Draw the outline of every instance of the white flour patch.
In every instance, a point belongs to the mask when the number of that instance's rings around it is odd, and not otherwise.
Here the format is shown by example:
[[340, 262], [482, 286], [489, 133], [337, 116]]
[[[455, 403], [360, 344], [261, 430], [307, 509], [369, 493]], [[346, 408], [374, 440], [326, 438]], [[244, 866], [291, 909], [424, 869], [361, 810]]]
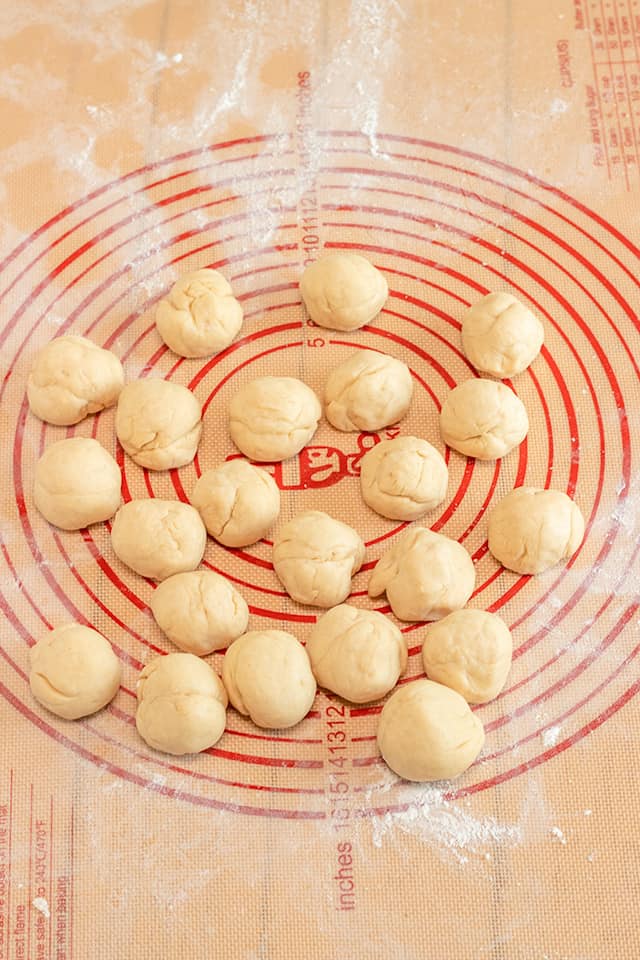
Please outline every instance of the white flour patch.
[[553, 826], [551, 829], [551, 834], [554, 840], [563, 846], [567, 844], [567, 840], [565, 835], [559, 826]]
[[43, 897], [37, 897], [32, 900], [32, 904], [34, 908], [40, 912], [46, 919], [50, 919], [50, 913], [49, 904], [47, 900]]
[[551, 747], [557, 744], [561, 730], [561, 725], [555, 725], [544, 730], [541, 735], [542, 742], [544, 747]]

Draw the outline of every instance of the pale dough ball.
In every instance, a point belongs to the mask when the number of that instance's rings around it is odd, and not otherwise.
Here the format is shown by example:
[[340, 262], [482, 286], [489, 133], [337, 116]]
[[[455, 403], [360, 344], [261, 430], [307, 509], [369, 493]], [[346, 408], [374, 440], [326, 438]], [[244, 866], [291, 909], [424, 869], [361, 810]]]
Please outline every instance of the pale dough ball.
[[118, 439], [126, 452], [136, 463], [151, 470], [165, 470], [182, 466], [191, 462], [196, 453], [202, 430], [201, 407], [193, 393], [184, 386], [163, 379], [143, 379], [128, 384], [120, 395], [116, 415], [116, 431]]
[[243, 317], [241, 305], [234, 297], [230, 285], [222, 274], [215, 270], [205, 268], [187, 274], [179, 278], [166, 297], [159, 301], [156, 312], [156, 326], [165, 344], [178, 355], [189, 358], [199, 358], [218, 353], [228, 347], [241, 328]]
[[382, 710], [377, 737], [379, 748], [386, 763], [396, 774], [407, 780], [421, 782], [449, 779], [459, 776], [474, 762], [483, 747], [485, 735], [481, 722], [471, 710], [464, 698], [452, 689], [427, 679], [419, 679], [394, 691]]
[[539, 354], [544, 340], [544, 329], [540, 320], [511, 294], [502, 292], [488, 294], [470, 308], [462, 320], [462, 342], [465, 355], [477, 369], [500, 379], [509, 378], [525, 370]]
[[368, 590], [370, 597], [377, 597], [386, 591], [389, 603], [396, 617], [404, 621], [435, 620], [465, 606], [472, 594], [475, 584], [475, 569], [471, 558], [465, 549], [455, 541], [422, 527], [416, 527], [406, 531], [381, 558], [372, 572]]
[[206, 530], [198, 513], [192, 506], [178, 501], [168, 501], [156, 499], [132, 500], [118, 510], [112, 526], [111, 539], [114, 551], [120, 560], [140, 575], [156, 580], [163, 580], [177, 573], [194, 570], [202, 559], [206, 544]]
[[377, 431], [402, 419], [409, 408], [413, 392], [413, 381], [408, 367], [402, 361], [387, 355], [367, 350], [361, 350], [350, 356], [329, 374], [325, 387], [325, 410], [327, 418], [334, 427], [343, 431]]
[[522, 442], [528, 433], [529, 425], [527, 413], [523, 403], [512, 390], [500, 382], [484, 379], [469, 379], [450, 391], [443, 404], [440, 417], [440, 430], [443, 441], [449, 446], [467, 456], [483, 460], [495, 460], [503, 457]]
[[311, 708], [316, 690], [316, 684], [305, 649], [294, 635], [280, 630], [250, 631], [233, 643], [226, 652], [223, 663], [223, 679], [232, 705], [243, 715], [248, 715], [257, 726], [265, 728], [285, 728], [293, 726], [303, 719]]
[[556, 490], [547, 490], [528, 487], [518, 487], [505, 496], [494, 508], [489, 516], [488, 531], [488, 543], [491, 553], [503, 566], [520, 574], [538, 574], [572, 556], [582, 542], [585, 529], [584, 519], [577, 505], [565, 494]]
[[35, 699], [50, 711], [60, 717], [71, 720], [90, 715], [101, 709], [113, 699], [119, 687], [121, 678], [121, 665], [109, 642], [99, 632], [74, 622], [54, 629], [30, 650], [30, 686]]
[[351, 591], [351, 579], [362, 565], [366, 549], [360, 537], [353, 528], [321, 511], [307, 511], [297, 515], [281, 527], [274, 538], [273, 553], [274, 570], [289, 595], [300, 603], [329, 608], [343, 602]]
[[176, 574], [163, 581], [154, 591], [150, 606], [156, 622], [169, 639], [182, 650], [203, 657], [226, 646], [246, 631], [249, 617], [248, 607], [243, 597], [226, 578], [212, 571], [201, 570]]
[[34, 503], [42, 515], [52, 524], [66, 530], [77, 530], [110, 518], [114, 515], [121, 502], [121, 472], [115, 460], [96, 440], [90, 438], [72, 437], [54, 443], [47, 447], [36, 465], [34, 488]]
[[328, 254], [306, 267], [300, 281], [301, 294], [310, 317], [319, 326], [333, 330], [352, 331], [370, 322], [380, 311], [388, 296], [388, 286], [385, 277], [366, 259], [358, 254], [347, 252], [337, 252]]
[[196, 483], [191, 498], [192, 504], [199, 512], [210, 535], [225, 546], [240, 547], [252, 544], [264, 537], [280, 513], [280, 495], [276, 482], [266, 470], [256, 467], [244, 460], [233, 459], [205, 472]]
[[115, 404], [124, 385], [124, 372], [119, 359], [110, 351], [101, 348], [86, 338], [75, 336], [63, 336], [52, 340], [37, 355], [27, 382], [27, 396], [31, 411], [42, 420], [55, 425], [70, 425]]
[[312, 439], [322, 412], [320, 403], [316, 395], [306, 384], [295, 378], [266, 376], [254, 379], [239, 389], [232, 399], [229, 408], [229, 429], [232, 440], [244, 455], [250, 459], [261, 462], [271, 462], [285, 460], [297, 454]]
[[381, 698], [395, 686], [407, 663], [407, 647], [400, 630], [387, 618], [377, 612], [359, 609], [342, 603], [320, 617], [310, 633], [306, 647], [314, 674], [319, 685], [354, 703], [365, 703]]
[[153, 659], [141, 672], [137, 686], [138, 706], [136, 716], [136, 726], [140, 735], [150, 747], [169, 754], [180, 755], [200, 752], [213, 746], [221, 737], [226, 725], [227, 694], [219, 677], [206, 662], [189, 653], [175, 653]]
[[409, 521], [417, 519], [440, 504], [446, 496], [448, 481], [448, 470], [442, 455], [425, 440], [411, 436], [402, 436], [392, 440], [383, 440], [366, 453], [361, 461], [360, 483], [362, 495], [366, 504], [379, 514], [390, 519]]
[[424, 669], [430, 679], [454, 689], [470, 703], [486, 703], [495, 698], [503, 688], [511, 665], [513, 648], [510, 630], [501, 618], [488, 612], [470, 609], [456, 611], [428, 628], [422, 650]]

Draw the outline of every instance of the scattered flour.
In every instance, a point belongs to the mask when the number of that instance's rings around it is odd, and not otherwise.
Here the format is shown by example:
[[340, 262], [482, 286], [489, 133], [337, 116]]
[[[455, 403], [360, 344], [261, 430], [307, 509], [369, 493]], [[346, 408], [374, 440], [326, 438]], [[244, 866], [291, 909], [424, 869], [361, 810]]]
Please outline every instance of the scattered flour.
[[35, 897], [32, 902], [33, 907], [41, 913], [46, 919], [50, 919], [50, 911], [48, 901], [43, 897]]

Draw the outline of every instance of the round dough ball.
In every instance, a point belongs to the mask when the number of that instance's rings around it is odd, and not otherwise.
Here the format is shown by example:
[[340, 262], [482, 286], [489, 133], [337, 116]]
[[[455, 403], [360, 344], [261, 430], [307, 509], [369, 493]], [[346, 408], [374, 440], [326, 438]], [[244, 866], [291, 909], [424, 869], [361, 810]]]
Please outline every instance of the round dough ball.
[[294, 635], [280, 630], [250, 631], [233, 643], [226, 652], [223, 663], [223, 678], [232, 705], [243, 715], [248, 715], [257, 726], [265, 728], [286, 728], [295, 725], [304, 718], [312, 706], [316, 690], [316, 684], [305, 649]]
[[169, 754], [180, 755], [200, 752], [213, 746], [221, 737], [226, 725], [227, 694], [219, 677], [206, 662], [189, 653], [174, 653], [155, 659], [145, 666], [140, 675], [137, 686], [138, 705], [136, 719], [137, 731], [150, 747]]
[[167, 346], [178, 355], [189, 358], [198, 358], [213, 355], [227, 348], [241, 328], [243, 317], [241, 305], [233, 296], [231, 287], [222, 274], [215, 270], [205, 268], [184, 275], [177, 280], [166, 297], [159, 301], [156, 312], [156, 325], [160, 335]]
[[280, 495], [276, 482], [266, 470], [256, 467], [244, 460], [234, 459], [204, 473], [197, 482], [193, 490], [191, 501], [199, 512], [210, 535], [225, 546], [240, 547], [252, 544], [263, 538], [280, 513]]
[[30, 650], [30, 685], [32, 693], [38, 702], [54, 714], [65, 719], [73, 720], [92, 714], [101, 709], [113, 699], [119, 687], [121, 679], [121, 665], [109, 642], [99, 633], [88, 627], [73, 622], [54, 629]]
[[485, 736], [482, 724], [463, 698], [452, 689], [427, 679], [421, 679], [401, 687], [393, 693], [382, 710], [377, 737], [379, 748], [386, 763], [396, 774], [407, 780], [421, 782], [455, 778], [463, 773], [475, 760], [483, 747]]
[[368, 592], [371, 597], [376, 597], [385, 592], [393, 612], [398, 619], [405, 621], [435, 620], [465, 606], [472, 594], [475, 584], [475, 569], [471, 557], [460, 543], [421, 527], [416, 527], [406, 531], [381, 558], [371, 574]]
[[329, 374], [325, 387], [325, 410], [328, 421], [336, 428], [343, 431], [377, 431], [397, 422], [405, 416], [410, 405], [413, 392], [413, 382], [409, 368], [402, 361], [387, 355], [367, 350], [360, 350], [350, 356]]
[[387, 618], [377, 612], [359, 609], [342, 603], [322, 615], [312, 629], [306, 647], [314, 674], [319, 685], [354, 703], [365, 703], [381, 698], [395, 686], [407, 663], [407, 647], [400, 630]]
[[297, 454], [312, 438], [317, 428], [322, 411], [317, 395], [305, 384], [296, 378], [264, 376], [253, 380], [242, 387], [232, 398], [229, 408], [230, 423], [229, 429], [232, 440], [241, 452], [250, 459], [259, 462], [273, 462], [287, 459]]
[[577, 505], [565, 494], [559, 491], [525, 487], [518, 487], [505, 496], [494, 508], [489, 516], [488, 529], [488, 541], [489, 549], [498, 562], [507, 568], [521, 574], [538, 574], [572, 556], [583, 541], [585, 529], [584, 519]]
[[121, 472], [115, 460], [94, 438], [72, 437], [54, 443], [47, 447], [36, 465], [34, 488], [34, 503], [39, 511], [49, 522], [62, 529], [77, 530], [110, 518], [116, 513], [121, 501]]
[[123, 389], [118, 402], [115, 425], [118, 439], [126, 452], [137, 464], [151, 470], [165, 470], [182, 466], [191, 462], [196, 453], [202, 430], [201, 407], [193, 393], [184, 386], [163, 379], [144, 379], [130, 383]]
[[31, 411], [41, 420], [56, 425], [72, 425], [95, 413], [115, 404], [124, 385], [124, 372], [119, 359], [110, 351], [101, 348], [88, 339], [77, 336], [62, 336], [50, 341], [37, 355], [27, 382], [27, 396]]
[[333, 330], [350, 331], [360, 328], [371, 321], [380, 311], [388, 296], [388, 286], [385, 277], [366, 259], [358, 254], [347, 252], [336, 252], [328, 254], [306, 267], [300, 281], [301, 294], [310, 317], [319, 326]]
[[428, 628], [422, 650], [424, 668], [429, 678], [455, 690], [470, 703], [486, 703], [494, 699], [503, 688], [511, 665], [513, 648], [510, 630], [501, 618], [488, 612], [470, 609], [456, 611]]
[[462, 320], [462, 344], [466, 356], [477, 369], [500, 379], [509, 378], [525, 370], [539, 354], [544, 340], [544, 328], [540, 320], [511, 294], [502, 292], [488, 294], [470, 308]]
[[443, 404], [440, 417], [440, 430], [443, 441], [449, 446], [467, 456], [483, 460], [495, 460], [503, 457], [522, 442], [528, 433], [529, 425], [527, 413], [523, 403], [512, 390], [500, 382], [484, 379], [471, 379], [462, 383], [451, 391]]
[[366, 453], [361, 461], [360, 483], [362, 495], [366, 504], [379, 514], [390, 519], [409, 521], [417, 519], [440, 504], [446, 496], [448, 481], [448, 470], [442, 455], [425, 440], [411, 436], [402, 436], [392, 440], [383, 440]]
[[226, 578], [212, 571], [203, 570], [175, 574], [164, 581], [154, 591], [150, 606], [156, 622], [169, 639], [182, 650], [200, 656], [204, 656], [227, 646], [246, 631], [249, 617], [248, 607], [243, 597]]
[[328, 608], [343, 602], [351, 591], [351, 579], [364, 562], [365, 548], [361, 539], [354, 529], [320, 511], [307, 511], [297, 515], [281, 527], [275, 536], [273, 548], [273, 563], [275, 572], [289, 595], [300, 603]]
[[206, 544], [206, 530], [198, 513], [192, 506], [178, 501], [168, 501], [156, 499], [132, 500], [118, 510], [112, 526], [111, 539], [114, 551], [120, 560], [140, 575], [156, 580], [163, 580], [177, 573], [194, 570], [202, 559]]

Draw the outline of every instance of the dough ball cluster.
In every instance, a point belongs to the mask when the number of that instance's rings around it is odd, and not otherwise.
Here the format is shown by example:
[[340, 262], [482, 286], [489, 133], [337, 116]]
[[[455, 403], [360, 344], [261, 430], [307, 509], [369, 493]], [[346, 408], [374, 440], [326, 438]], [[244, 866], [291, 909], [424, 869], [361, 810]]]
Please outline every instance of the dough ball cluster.
[[227, 348], [240, 330], [243, 318], [241, 304], [234, 298], [230, 285], [221, 273], [212, 269], [201, 269], [181, 276], [176, 282], [166, 297], [160, 300], [156, 312], [156, 325], [162, 339], [174, 353], [187, 358], [200, 358], [215, 354]]
[[529, 431], [529, 419], [523, 403], [512, 390], [500, 382], [483, 379], [471, 379], [454, 388], [446, 398], [441, 410], [440, 427], [442, 439], [446, 444], [464, 455], [481, 460], [495, 460], [505, 456], [523, 441]]
[[64, 719], [73, 720], [92, 714], [106, 706], [114, 697], [119, 687], [121, 678], [121, 665], [109, 642], [98, 632], [86, 626], [70, 623], [53, 630], [30, 649], [30, 688], [37, 701], [51, 712]]
[[51, 340], [37, 355], [27, 382], [27, 395], [30, 409], [40, 419], [51, 424], [64, 426], [78, 423], [90, 414], [96, 413], [115, 404], [124, 385], [124, 372], [120, 360], [110, 351], [101, 348], [88, 339], [77, 336], [63, 336]]
[[325, 410], [328, 421], [336, 428], [342, 431], [378, 431], [402, 419], [409, 408], [413, 393], [413, 381], [408, 366], [398, 359], [375, 351], [361, 350], [350, 356], [329, 374], [325, 387]]
[[410, 436], [402, 436], [392, 440], [383, 440], [366, 453], [361, 461], [360, 481], [362, 497], [366, 504], [379, 514], [390, 519], [409, 521], [417, 519], [437, 506], [445, 499], [448, 482], [448, 471], [445, 461], [438, 451], [425, 440]]
[[116, 431], [118, 439], [127, 454], [139, 465], [151, 470], [163, 470], [180, 467], [191, 462], [196, 453], [202, 430], [200, 405], [192, 392], [182, 385], [161, 379], [143, 379], [128, 384], [121, 392], [116, 413]]
[[526, 307], [511, 294], [505, 292], [489, 293], [470, 308], [462, 320], [462, 341], [464, 352], [476, 369], [500, 379], [512, 377], [524, 371], [539, 354], [544, 340], [544, 329], [540, 320]]
[[130, 501], [118, 510], [113, 523], [111, 535], [112, 547], [117, 557], [138, 574], [156, 580], [163, 580], [175, 574], [194, 570], [202, 560], [206, 544], [206, 530], [198, 513], [192, 506], [176, 501], [154, 499]]
[[276, 534], [273, 547], [273, 561], [275, 572], [289, 595], [300, 603], [327, 608], [342, 603], [351, 592], [351, 579], [360, 568], [364, 560], [365, 550], [362, 540], [353, 528], [321, 511], [307, 511], [299, 514], [280, 528]]
[[249, 459], [260, 462], [273, 462], [287, 459], [295, 455], [310, 441], [316, 430], [322, 413], [320, 402], [312, 389], [297, 378], [266, 376], [252, 380], [239, 389], [232, 399], [229, 408], [229, 429], [232, 440], [241, 452]]
[[503, 566], [520, 574], [538, 574], [554, 566], [562, 560], [571, 557], [582, 543], [585, 530], [584, 519], [580, 510], [573, 500], [561, 491], [528, 487], [518, 487], [505, 496], [493, 509], [489, 517], [488, 530], [489, 549], [493, 555]]
[[205, 472], [196, 483], [191, 498], [192, 504], [199, 512], [210, 535], [220, 543], [230, 547], [243, 547], [254, 543], [264, 537], [280, 513], [280, 494], [277, 484], [266, 470], [256, 467], [242, 459], [234, 459]]
[[367, 324], [379, 313], [388, 296], [388, 287], [385, 277], [365, 258], [358, 254], [347, 252], [335, 252], [324, 256], [306, 268], [300, 282], [301, 294], [310, 317], [318, 326], [338, 331], [353, 331]]
[[116, 513], [121, 501], [121, 471], [113, 457], [94, 438], [72, 437], [54, 443], [47, 447], [36, 465], [33, 497], [36, 507], [46, 520], [63, 530], [78, 530], [110, 518]]
[[206, 662], [189, 653], [173, 653], [155, 659], [145, 666], [140, 675], [137, 687], [138, 708], [136, 714], [136, 726], [140, 735], [150, 747], [169, 754], [180, 755], [200, 752], [213, 746], [221, 737], [226, 725], [227, 694], [219, 677]]

